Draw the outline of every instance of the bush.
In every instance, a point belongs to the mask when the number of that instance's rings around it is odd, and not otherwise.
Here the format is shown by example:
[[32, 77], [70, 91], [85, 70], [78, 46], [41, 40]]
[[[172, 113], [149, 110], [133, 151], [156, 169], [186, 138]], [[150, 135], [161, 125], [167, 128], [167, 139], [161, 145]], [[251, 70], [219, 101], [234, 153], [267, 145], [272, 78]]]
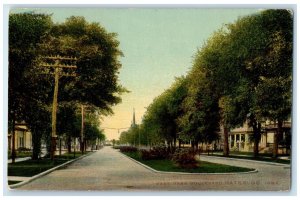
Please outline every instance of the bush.
[[20, 147], [16, 150], [19, 151], [31, 151], [31, 149], [24, 147]]
[[119, 147], [120, 151], [125, 153], [128, 152], [137, 152], [137, 148], [136, 147], [128, 146], [121, 146], [123, 147]]
[[151, 154], [150, 150], [147, 150], [144, 149], [140, 150], [140, 155], [142, 160], [153, 160], [154, 158], [155, 157]]
[[156, 160], [165, 159], [169, 158], [172, 153], [172, 151], [171, 149], [164, 146], [156, 146], [149, 150], [141, 150], [141, 158], [144, 160]]
[[197, 152], [192, 149], [186, 149], [180, 148], [182, 149], [176, 149], [172, 157], [172, 160], [181, 167], [186, 168], [193, 168], [197, 167], [197, 163], [198, 163], [195, 158], [196, 153]]

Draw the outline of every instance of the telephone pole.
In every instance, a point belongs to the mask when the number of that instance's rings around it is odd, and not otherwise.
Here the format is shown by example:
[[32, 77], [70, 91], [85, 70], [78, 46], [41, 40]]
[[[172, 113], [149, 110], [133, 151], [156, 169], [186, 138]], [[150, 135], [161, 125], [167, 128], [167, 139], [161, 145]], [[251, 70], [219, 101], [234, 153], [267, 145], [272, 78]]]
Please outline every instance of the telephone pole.
[[[60, 77], [65, 77], [69, 76], [74, 77], [77, 75], [73, 71], [69, 72], [65, 72], [64, 68], [65, 69], [73, 70], [77, 68], [77, 65], [67, 64], [64, 63], [72, 63], [76, 62], [77, 58], [70, 57], [66, 57], [58, 56], [59, 55], [55, 56], [44, 57], [44, 59], [48, 60], [50, 62], [44, 62], [39, 66], [43, 67], [48, 68], [47, 72], [45, 74], [55, 75], [54, 76], [55, 82], [53, 99], [52, 110], [52, 122], [51, 143], [51, 150], [50, 155], [52, 161], [54, 158], [54, 154], [56, 147], [56, 140], [57, 136], [56, 131], [56, 127], [57, 107], [58, 103], [57, 102], [58, 95], [59, 81]], [[54, 70], [54, 72], [49, 72], [49, 68], [55, 69]]]
[[81, 152], [83, 156], [84, 152], [84, 148], [85, 148], [84, 140], [83, 135], [84, 137], [84, 106], [85, 105], [81, 104], [81, 118], [82, 116], [81, 123]]

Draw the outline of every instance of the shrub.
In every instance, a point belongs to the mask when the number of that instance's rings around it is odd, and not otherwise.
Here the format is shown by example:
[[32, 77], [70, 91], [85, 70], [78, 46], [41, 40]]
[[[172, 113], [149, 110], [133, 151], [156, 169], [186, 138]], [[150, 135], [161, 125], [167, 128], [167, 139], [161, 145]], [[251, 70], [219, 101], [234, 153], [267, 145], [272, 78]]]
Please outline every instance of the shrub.
[[16, 150], [19, 151], [31, 151], [31, 149], [24, 147], [20, 147]]
[[197, 162], [195, 158], [196, 152], [192, 149], [186, 149], [180, 148], [182, 149], [176, 149], [172, 157], [172, 160], [181, 167], [186, 168], [193, 168], [197, 167]]
[[153, 160], [154, 158], [154, 156], [152, 155], [150, 150], [147, 150], [143, 149], [139, 151], [141, 152], [140, 153], [141, 159], [146, 160]]
[[123, 146], [119, 148], [121, 152], [125, 152], [123, 153], [130, 152], [137, 152], [137, 148], [136, 147], [128, 146]]
[[156, 160], [165, 159], [169, 158], [172, 153], [171, 149], [164, 146], [156, 146], [149, 150], [141, 150], [141, 158], [144, 160]]

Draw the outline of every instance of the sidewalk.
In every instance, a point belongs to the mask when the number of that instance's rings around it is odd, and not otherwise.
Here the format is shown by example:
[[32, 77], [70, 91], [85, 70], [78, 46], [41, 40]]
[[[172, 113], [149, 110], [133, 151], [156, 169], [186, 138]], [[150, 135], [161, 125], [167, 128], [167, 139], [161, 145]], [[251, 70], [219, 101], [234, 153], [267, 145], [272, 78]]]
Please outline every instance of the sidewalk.
[[10, 181], [26, 181], [30, 179], [31, 178], [33, 177], [27, 177], [13, 176], [7, 176], [7, 180]]
[[[22, 158], [17, 158], [16, 157], [15, 162], [19, 162], [24, 161], [31, 159], [31, 157], [26, 157]], [[6, 163], [12, 163], [12, 159], [8, 159], [8, 162]]]
[[[238, 157], [243, 158], [253, 158], [253, 155], [239, 154], [229, 154], [229, 157], [227, 158], [230, 158], [230, 156]], [[202, 153], [199, 155], [210, 156], [218, 156], [222, 157], [223, 155], [223, 153], [217, 152], [213, 152], [215, 153], [210, 153], [209, 155], [206, 153]], [[276, 158], [283, 160], [290, 160], [290, 157], [286, 156], [279, 156]], [[265, 158], [269, 159], [272, 157], [264, 156], [259, 156], [259, 158]]]

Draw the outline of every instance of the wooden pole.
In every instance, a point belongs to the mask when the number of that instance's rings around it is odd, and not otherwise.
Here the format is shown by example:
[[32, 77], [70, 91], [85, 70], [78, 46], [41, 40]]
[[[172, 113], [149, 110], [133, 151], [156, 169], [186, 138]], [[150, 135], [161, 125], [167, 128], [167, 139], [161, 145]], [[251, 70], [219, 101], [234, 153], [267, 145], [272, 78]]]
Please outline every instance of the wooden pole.
[[58, 95], [59, 81], [59, 77], [64, 76], [77, 76], [73, 73], [64, 73], [62, 69], [64, 68], [67, 69], [75, 69], [78, 67], [73, 65], [69, 65], [61, 63], [62, 60], [76, 61], [78, 59], [74, 58], [65, 57], [57, 56], [48, 56], [50, 57], [45, 57], [45, 59], [55, 60], [55, 64], [51, 64], [45, 63], [41, 64], [42, 67], [54, 68], [54, 73], [45, 73], [48, 74], [54, 74], [55, 80], [54, 94], [53, 98], [52, 113], [52, 123], [51, 142], [51, 149], [50, 156], [53, 161], [56, 148], [56, 140], [57, 136], [56, 129], [57, 107], [58, 103], [57, 104]]
[[[55, 151], [56, 147], [56, 138], [57, 136], [56, 131], [56, 127], [57, 109], [57, 99], [58, 95], [59, 77], [59, 68], [57, 67], [55, 67], [55, 84], [53, 100], [52, 113], [52, 126], [51, 143], [51, 160], [55, 159], [54, 158]], [[58, 65], [57, 61], [56, 62]]]
[[81, 153], [84, 154], [84, 145], [85, 147], [84, 142], [84, 137], [83, 139], [84, 133], [83, 135], [84, 131], [84, 105], [81, 105], [81, 118], [82, 116], [81, 123]]

